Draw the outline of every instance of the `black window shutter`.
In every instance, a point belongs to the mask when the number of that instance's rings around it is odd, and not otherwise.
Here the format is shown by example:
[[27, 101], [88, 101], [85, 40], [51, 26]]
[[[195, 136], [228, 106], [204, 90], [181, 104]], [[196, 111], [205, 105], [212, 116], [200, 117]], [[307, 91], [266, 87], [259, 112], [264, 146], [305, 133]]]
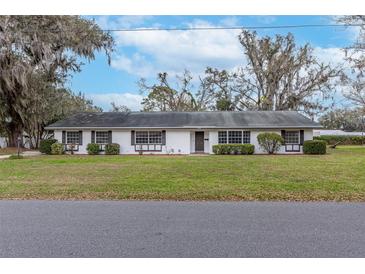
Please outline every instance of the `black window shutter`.
[[112, 131], [108, 131], [108, 143], [111, 144], [112, 142]]
[[285, 143], [285, 130], [281, 130], [281, 135], [284, 141], [284, 145]]
[[65, 144], [66, 144], [66, 131], [62, 131], [62, 143]]
[[251, 144], [251, 131], [248, 131], [248, 136], [249, 136], [248, 140], [248, 144]]
[[91, 131], [91, 143], [95, 143], [95, 131]]
[[164, 129], [162, 132], [162, 145], [166, 145], [166, 132]]
[[135, 143], [135, 132], [133, 129], [131, 132], [131, 145], [134, 145]]
[[304, 130], [300, 130], [300, 145], [303, 145], [304, 143]]
[[79, 145], [82, 145], [83, 138], [82, 133], [82, 131], [79, 131]]

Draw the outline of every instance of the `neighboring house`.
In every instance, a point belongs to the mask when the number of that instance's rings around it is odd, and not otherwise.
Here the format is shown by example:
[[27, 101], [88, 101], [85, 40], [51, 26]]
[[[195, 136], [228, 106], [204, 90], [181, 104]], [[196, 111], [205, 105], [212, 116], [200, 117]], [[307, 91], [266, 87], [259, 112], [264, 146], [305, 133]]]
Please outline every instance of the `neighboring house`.
[[1, 137], [0, 135], [0, 148], [8, 147], [7, 146], [7, 142], [5, 137]]
[[75, 144], [76, 153], [85, 154], [87, 143], [99, 143], [102, 151], [106, 143], [119, 143], [121, 154], [137, 154], [141, 151], [153, 154], [175, 154], [212, 153], [212, 146], [216, 144], [234, 144], [249, 143], [255, 145], [255, 153], [263, 153], [257, 142], [257, 134], [264, 132], [274, 132], [282, 135], [285, 139], [285, 144], [278, 153], [302, 153], [302, 145], [305, 140], [312, 140], [314, 129], [322, 127], [318, 124], [296, 112], [286, 111], [254, 111], [232, 112], [213, 112], [131, 112], [127, 113], [113, 112], [89, 113], [80, 113], [50, 125], [45, 129], [54, 131], [54, 137], [61, 143], [65, 144], [66, 150], [70, 149], [70, 144]]
[[341, 130], [326, 130], [322, 129], [320, 130], [314, 130], [313, 135], [314, 136], [332, 135], [343, 136], [365, 136], [364, 132], [348, 132]]
[[[0, 135], [0, 148], [4, 148], [8, 147], [8, 141], [6, 137], [1, 137]], [[25, 137], [26, 136], [25, 134], [27, 133], [22, 133], [24, 134], [22, 138], [23, 138], [23, 143], [22, 141], [23, 147], [30, 149], [29, 138]]]

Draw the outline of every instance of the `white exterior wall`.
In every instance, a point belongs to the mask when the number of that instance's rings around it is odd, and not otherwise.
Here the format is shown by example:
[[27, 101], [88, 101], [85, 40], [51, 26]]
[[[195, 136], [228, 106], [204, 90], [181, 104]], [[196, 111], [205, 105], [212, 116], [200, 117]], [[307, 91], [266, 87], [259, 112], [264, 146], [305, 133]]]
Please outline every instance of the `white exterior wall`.
[[166, 130], [166, 149], [169, 151], [173, 150], [175, 154], [190, 154], [190, 131], [188, 130], [179, 130], [181, 131], [176, 130], [172, 131]]
[[[163, 148], [161, 152], [143, 152], [143, 154], [190, 154], [190, 130], [166, 130], [166, 144]], [[135, 150], [134, 145], [131, 145], [131, 130], [112, 130], [112, 142], [120, 144], [120, 154], [139, 154]], [[91, 143], [91, 130], [83, 130], [83, 144], [79, 147], [79, 151], [75, 152], [75, 154], [87, 154], [86, 148], [88, 143]], [[58, 140], [58, 142], [62, 143], [62, 130], [54, 130], [54, 138]]]
[[[83, 139], [82, 141], [82, 145], [78, 145], [78, 151], [73, 152], [76, 154], [87, 154], [87, 152], [86, 148], [88, 143], [91, 143], [91, 130], [82, 130], [82, 135]], [[54, 130], [54, 138], [60, 143], [62, 143], [62, 130]], [[68, 131], [80, 131], [78, 130], [65, 130]]]
[[[204, 131], [204, 152], [207, 153], [213, 154], [212, 147], [213, 145], [218, 144], [218, 130], [210, 130], [172, 129], [166, 129], [166, 146], [163, 146], [162, 152], [143, 152], [143, 154], [189, 154], [195, 152], [195, 131]], [[131, 145], [131, 130], [125, 130], [117, 129], [112, 131], [112, 142], [120, 144], [120, 154], [139, 154], [135, 150], [134, 145]], [[257, 134], [264, 132], [273, 132], [281, 135], [281, 130], [251, 130], [251, 142], [255, 147], [255, 154], [260, 154], [265, 153], [260, 147], [257, 141]], [[75, 152], [77, 154], [87, 154], [86, 148], [87, 144], [91, 142], [91, 130], [83, 130], [83, 145], [79, 146], [79, 151]], [[313, 136], [313, 130], [309, 129], [310, 130], [304, 130], [304, 140], [312, 140]], [[62, 142], [62, 130], [54, 130], [54, 137], [60, 142]], [[284, 146], [282, 146], [278, 153], [288, 154], [299, 153], [297, 152], [286, 152]], [[291, 129], [283, 129], [288, 131]], [[302, 151], [302, 146], [301, 148], [300, 154]], [[229, 129], [223, 129], [226, 130], [231, 130]], [[236, 129], [230, 129], [233, 130], [238, 130]]]
[[309, 140], [313, 140], [313, 130], [304, 130], [304, 141]]
[[[268, 130], [262, 129], [264, 130], [259, 129], [261, 130], [250, 130], [251, 134], [250, 139], [250, 143], [254, 145], [255, 147], [255, 154], [266, 154], [266, 152], [261, 149], [258, 143], [257, 138], [258, 134], [265, 132], [272, 132], [281, 135], [281, 130]], [[209, 135], [210, 145], [209, 153], [213, 154], [212, 147], [213, 145], [218, 144], [218, 132], [219, 130], [215, 131], [210, 131]], [[307, 140], [312, 140], [313, 138], [313, 130], [311, 129], [308, 129], [304, 130], [304, 141]], [[284, 147], [283, 145], [277, 153], [290, 154], [302, 153], [302, 147], [300, 148], [300, 152], [286, 152]], [[237, 129], [223, 129], [226, 130], [239, 130]], [[291, 129], [282, 129], [288, 131], [293, 130]], [[299, 128], [298, 130], [294, 130], [296, 131], [300, 130]]]
[[213, 154], [213, 145], [218, 144], [218, 131], [214, 130], [215, 131], [209, 131], [209, 140], [210, 144], [209, 151], [210, 154]]
[[190, 131], [190, 153], [195, 153], [195, 131]]
[[62, 130], [54, 130], [54, 139], [55, 139], [60, 143], [62, 143]]
[[[164, 145], [161, 152], [143, 152], [143, 154], [190, 154], [190, 131], [184, 130], [166, 130], [166, 145]], [[139, 154], [135, 150], [135, 146], [131, 144], [131, 130], [113, 130], [112, 135], [112, 142], [120, 144], [121, 148], [121, 154]]]

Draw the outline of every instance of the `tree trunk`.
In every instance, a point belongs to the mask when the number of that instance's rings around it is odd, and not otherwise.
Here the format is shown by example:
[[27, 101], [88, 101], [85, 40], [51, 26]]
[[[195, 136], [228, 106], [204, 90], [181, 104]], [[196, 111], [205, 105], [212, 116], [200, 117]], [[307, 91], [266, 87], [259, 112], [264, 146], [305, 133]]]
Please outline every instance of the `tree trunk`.
[[[8, 146], [11, 147], [17, 147], [18, 145], [18, 137], [23, 137], [22, 136], [22, 127], [17, 124], [12, 122], [12, 123], [9, 124], [7, 128], [8, 142]], [[23, 147], [23, 142], [22, 138], [21, 138], [20, 143], [20, 147]]]

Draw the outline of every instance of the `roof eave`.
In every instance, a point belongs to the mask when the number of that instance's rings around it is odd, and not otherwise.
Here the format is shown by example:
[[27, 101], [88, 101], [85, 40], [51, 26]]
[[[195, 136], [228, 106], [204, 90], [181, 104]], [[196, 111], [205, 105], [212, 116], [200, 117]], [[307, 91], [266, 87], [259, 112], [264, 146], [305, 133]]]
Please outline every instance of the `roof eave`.
[[234, 126], [235, 127], [229, 126], [194, 126], [172, 127], [166, 127], [162, 126], [156, 127], [157, 126], [151, 127], [111, 127], [113, 126], [105, 127], [91, 126], [83, 127], [70, 126], [66, 127], [50, 127], [52, 126], [45, 127], [46, 130], [69, 129], [152, 129], [150, 128], [157, 129], [224, 129], [278, 129], [322, 129], [323, 127], [319, 125], [317, 126], [293, 126], [287, 125], [285, 126], [238, 126], [240, 127]]

